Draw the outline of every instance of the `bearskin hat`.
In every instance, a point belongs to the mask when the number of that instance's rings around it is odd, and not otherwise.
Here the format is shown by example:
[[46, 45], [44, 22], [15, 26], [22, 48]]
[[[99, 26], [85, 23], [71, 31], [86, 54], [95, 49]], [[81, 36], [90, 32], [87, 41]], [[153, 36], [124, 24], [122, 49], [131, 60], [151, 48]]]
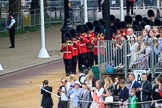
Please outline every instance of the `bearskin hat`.
[[89, 30], [93, 30], [94, 29], [93, 24], [92, 22], [87, 22], [86, 25], [87, 25]]
[[87, 25], [85, 24], [83, 25], [84, 31], [84, 33], [88, 33], [89, 29]]
[[133, 19], [132, 18], [131, 16], [127, 15], [126, 17], [125, 15], [125, 20], [126, 24], [132, 24]]
[[116, 19], [114, 15], [110, 15], [110, 21], [111, 23], [115, 23], [116, 21]]
[[141, 21], [143, 20], [141, 15], [136, 15], [135, 17], [135, 21], [139, 22], [143, 22]]
[[94, 30], [95, 33], [100, 33], [101, 35], [102, 31], [101, 26], [96, 26]]
[[77, 34], [75, 29], [70, 29], [69, 32], [71, 34], [72, 38], [74, 38], [78, 35]]
[[65, 32], [64, 36], [64, 40], [67, 41], [67, 40], [71, 40], [72, 38], [71, 34], [69, 32]]
[[152, 17], [154, 17], [155, 16], [154, 11], [150, 9], [150, 10], [147, 11], [147, 14], [149, 18]]
[[121, 26], [122, 29], [127, 28], [126, 23], [125, 21], [122, 21], [120, 22]]
[[76, 32], [79, 34], [84, 33], [84, 29], [83, 25], [77, 25], [76, 28]]

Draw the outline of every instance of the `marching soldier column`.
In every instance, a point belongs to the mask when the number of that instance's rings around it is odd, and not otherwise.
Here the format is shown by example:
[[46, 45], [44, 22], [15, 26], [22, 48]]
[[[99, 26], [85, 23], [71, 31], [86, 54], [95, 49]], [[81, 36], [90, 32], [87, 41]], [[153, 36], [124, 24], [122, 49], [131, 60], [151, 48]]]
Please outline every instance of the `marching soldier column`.
[[[104, 40], [104, 36], [102, 32], [103, 31], [101, 27], [99, 26], [94, 28], [93, 24], [90, 22], [88, 22], [84, 25], [79, 25], [75, 28], [77, 29], [72, 29], [65, 33], [63, 37], [64, 37], [65, 43], [62, 44], [63, 57], [65, 68], [65, 72], [67, 77], [68, 76], [71, 74], [76, 74], [77, 72], [77, 63], [78, 65], [78, 71], [81, 72], [83, 71], [83, 68], [92, 69], [90, 68], [94, 65], [94, 61], [95, 61], [95, 65], [99, 64], [98, 63], [97, 56], [98, 56], [97, 41], [100, 40]], [[104, 53], [103, 50], [104, 49], [101, 49], [101, 53]]]

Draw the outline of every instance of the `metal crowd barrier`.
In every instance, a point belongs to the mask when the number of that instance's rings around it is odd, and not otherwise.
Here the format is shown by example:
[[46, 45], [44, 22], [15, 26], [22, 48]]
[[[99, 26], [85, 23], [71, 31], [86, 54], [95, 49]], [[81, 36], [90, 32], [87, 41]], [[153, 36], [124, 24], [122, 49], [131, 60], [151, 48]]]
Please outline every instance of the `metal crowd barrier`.
[[114, 66], [114, 73], [119, 73], [117, 72], [124, 73], [125, 77], [126, 80], [128, 72], [127, 71], [128, 69], [135, 70], [147, 70], [145, 71], [149, 74], [151, 74], [152, 78], [155, 78], [155, 73], [161, 73], [162, 69], [162, 56], [161, 52], [158, 52], [154, 50], [157, 49], [153, 46], [158, 42], [160, 46], [160, 44], [162, 40], [157, 40], [159, 41], [153, 40], [149, 41], [145, 43], [143, 41], [141, 45], [136, 44], [138, 43], [138, 39], [136, 42], [134, 46], [135, 47], [134, 51], [131, 52], [130, 45], [130, 41], [127, 40], [123, 41], [113, 41], [105, 40], [103, 41], [98, 41], [98, 60], [100, 73], [106, 73], [106, 65], [110, 65]]

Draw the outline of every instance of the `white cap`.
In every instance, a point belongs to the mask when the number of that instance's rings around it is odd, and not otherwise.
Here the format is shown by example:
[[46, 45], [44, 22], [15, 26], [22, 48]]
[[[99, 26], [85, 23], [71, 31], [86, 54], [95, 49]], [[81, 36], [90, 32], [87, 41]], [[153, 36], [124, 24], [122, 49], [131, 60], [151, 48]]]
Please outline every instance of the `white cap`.
[[151, 28], [150, 25], [145, 25], [145, 28], [148, 32]]
[[74, 84], [78, 84], [80, 86], [81, 85], [79, 81], [78, 80], [74, 82]]

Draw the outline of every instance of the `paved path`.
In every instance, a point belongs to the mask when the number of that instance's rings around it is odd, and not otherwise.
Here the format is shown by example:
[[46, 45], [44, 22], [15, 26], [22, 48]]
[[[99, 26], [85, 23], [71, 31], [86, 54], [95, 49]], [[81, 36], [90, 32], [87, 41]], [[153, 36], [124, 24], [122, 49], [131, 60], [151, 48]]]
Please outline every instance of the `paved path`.
[[40, 33], [40, 32], [27, 33], [22, 35], [17, 35], [16, 38], [16, 48], [14, 49], [9, 49], [9, 39], [8, 37], [4, 38], [0, 38], [0, 62], [2, 65], [4, 69], [3, 71], [0, 71], [0, 75], [1, 75], [19, 70], [26, 68], [44, 63], [49, 62], [63, 58], [62, 57], [62, 53], [60, 52], [61, 40], [61, 35], [60, 30], [61, 26], [57, 26], [46, 30], [46, 47], [49, 53], [50, 57], [51, 58], [45, 59], [41, 59], [37, 57], [39, 51], [41, 46]]

